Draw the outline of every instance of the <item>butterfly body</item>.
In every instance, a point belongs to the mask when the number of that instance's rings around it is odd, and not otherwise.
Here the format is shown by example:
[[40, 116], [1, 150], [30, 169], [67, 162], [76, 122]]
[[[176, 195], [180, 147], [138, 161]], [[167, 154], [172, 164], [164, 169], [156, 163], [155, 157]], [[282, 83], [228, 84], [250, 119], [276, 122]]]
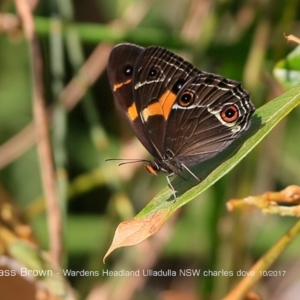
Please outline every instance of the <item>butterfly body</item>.
[[214, 74], [201, 71], [185, 60], [166, 49], [155, 46], [145, 48], [131, 44], [119, 44], [111, 52], [108, 64], [108, 74], [115, 101], [139, 140], [154, 158], [152, 162], [146, 166], [147, 170], [155, 174], [160, 171], [166, 172], [170, 175], [179, 174], [184, 169], [189, 171], [189, 167], [208, 159], [214, 156], [223, 150], [238, 137], [250, 127], [251, 117], [255, 109], [248, 92], [242, 88], [239, 82]]

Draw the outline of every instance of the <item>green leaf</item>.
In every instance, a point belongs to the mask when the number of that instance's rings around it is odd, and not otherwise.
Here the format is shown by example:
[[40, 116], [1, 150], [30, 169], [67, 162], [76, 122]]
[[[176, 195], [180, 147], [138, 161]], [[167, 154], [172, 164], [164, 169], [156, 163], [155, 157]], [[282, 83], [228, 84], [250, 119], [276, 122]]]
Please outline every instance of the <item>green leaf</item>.
[[[139, 28], [139, 27], [127, 30], [126, 27], [122, 28], [117, 28], [110, 26], [92, 23], [80, 23], [71, 25], [75, 28], [78, 35], [82, 42], [96, 44], [103, 42], [115, 44], [120, 43], [125, 41], [146, 46], [155, 45], [159, 45], [176, 49], [183, 49], [189, 45], [175, 33], [167, 32], [153, 28], [143, 27]], [[47, 18], [38, 16], [35, 16], [35, 21], [37, 33], [41, 36], [48, 36], [50, 32], [51, 21]], [[60, 24], [62, 33], [65, 34], [69, 23], [63, 22]]]
[[215, 157], [191, 169], [197, 176], [203, 180], [199, 183], [187, 173], [182, 175], [189, 180], [185, 180], [177, 176], [172, 184], [177, 192], [176, 194], [178, 198], [174, 200], [171, 190], [167, 187], [161, 192], [133, 219], [129, 221], [123, 222], [117, 228], [113, 242], [104, 259], [115, 249], [119, 247], [133, 245], [139, 243], [159, 230], [166, 221], [177, 209], [190, 201], [207, 189], [228, 172], [244, 158], [278, 123], [282, 119], [294, 108], [300, 103], [300, 85], [299, 85], [279, 97], [257, 109], [253, 116], [250, 128], [245, 134], [224, 151]]
[[283, 60], [279, 61], [275, 66], [273, 72], [274, 75], [277, 80], [287, 89], [289, 89], [295, 86], [300, 83], [300, 46], [298, 46]]

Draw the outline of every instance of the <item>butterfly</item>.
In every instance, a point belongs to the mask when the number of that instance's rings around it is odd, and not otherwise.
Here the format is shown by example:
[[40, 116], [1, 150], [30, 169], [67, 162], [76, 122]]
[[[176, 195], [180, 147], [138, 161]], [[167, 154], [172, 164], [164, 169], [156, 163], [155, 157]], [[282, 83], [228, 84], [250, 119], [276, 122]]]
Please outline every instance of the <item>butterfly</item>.
[[213, 157], [222, 151], [250, 127], [252, 114], [256, 110], [248, 92], [242, 88], [241, 83], [215, 74], [205, 72], [200, 70], [179, 56], [164, 48], [155, 46], [145, 48], [137, 45], [125, 43], [115, 46], [111, 51], [107, 67], [109, 80], [116, 104], [128, 122], [137, 137], [154, 159], [145, 166], [150, 173], [155, 174], [161, 171], [167, 173], [167, 180], [176, 200], [176, 193], [170, 181], [170, 175], [179, 174], [186, 169], [193, 177], [200, 181], [198, 177], [190, 171], [189, 167]]

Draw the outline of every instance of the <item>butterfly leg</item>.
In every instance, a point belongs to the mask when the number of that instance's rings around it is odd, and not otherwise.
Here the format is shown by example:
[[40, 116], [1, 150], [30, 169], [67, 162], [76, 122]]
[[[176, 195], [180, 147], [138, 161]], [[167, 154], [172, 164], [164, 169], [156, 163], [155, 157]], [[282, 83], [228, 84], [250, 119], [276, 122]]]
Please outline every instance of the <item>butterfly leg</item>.
[[176, 191], [170, 181], [170, 177], [174, 175], [172, 172], [170, 175], [169, 173], [166, 177], [168, 184], [168, 185], [172, 191], [174, 198], [175, 202], [177, 198], [176, 195]]
[[201, 182], [201, 179], [196, 176], [188, 167], [183, 164], [180, 165], [184, 168], [184, 169], [188, 171], [188, 173], [190, 173], [197, 181]]

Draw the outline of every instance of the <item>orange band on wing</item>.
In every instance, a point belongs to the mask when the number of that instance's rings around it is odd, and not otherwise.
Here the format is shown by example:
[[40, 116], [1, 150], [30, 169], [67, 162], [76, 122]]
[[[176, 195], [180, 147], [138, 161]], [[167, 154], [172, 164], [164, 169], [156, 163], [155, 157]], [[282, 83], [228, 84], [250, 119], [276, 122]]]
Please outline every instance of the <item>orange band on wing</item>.
[[128, 79], [127, 81], [119, 83], [113, 85], [113, 91], [115, 91], [124, 85], [129, 84], [127, 83], [131, 83], [132, 79]]
[[132, 122], [138, 117], [138, 115], [135, 103], [131, 103], [133, 104], [128, 108], [127, 113], [129, 117]]
[[172, 93], [169, 89], [159, 98], [158, 102], [156, 102], [150, 105], [143, 110], [142, 113], [143, 117], [146, 122], [150, 116], [162, 115], [166, 121], [168, 117], [174, 103], [176, 99], [176, 94]]

